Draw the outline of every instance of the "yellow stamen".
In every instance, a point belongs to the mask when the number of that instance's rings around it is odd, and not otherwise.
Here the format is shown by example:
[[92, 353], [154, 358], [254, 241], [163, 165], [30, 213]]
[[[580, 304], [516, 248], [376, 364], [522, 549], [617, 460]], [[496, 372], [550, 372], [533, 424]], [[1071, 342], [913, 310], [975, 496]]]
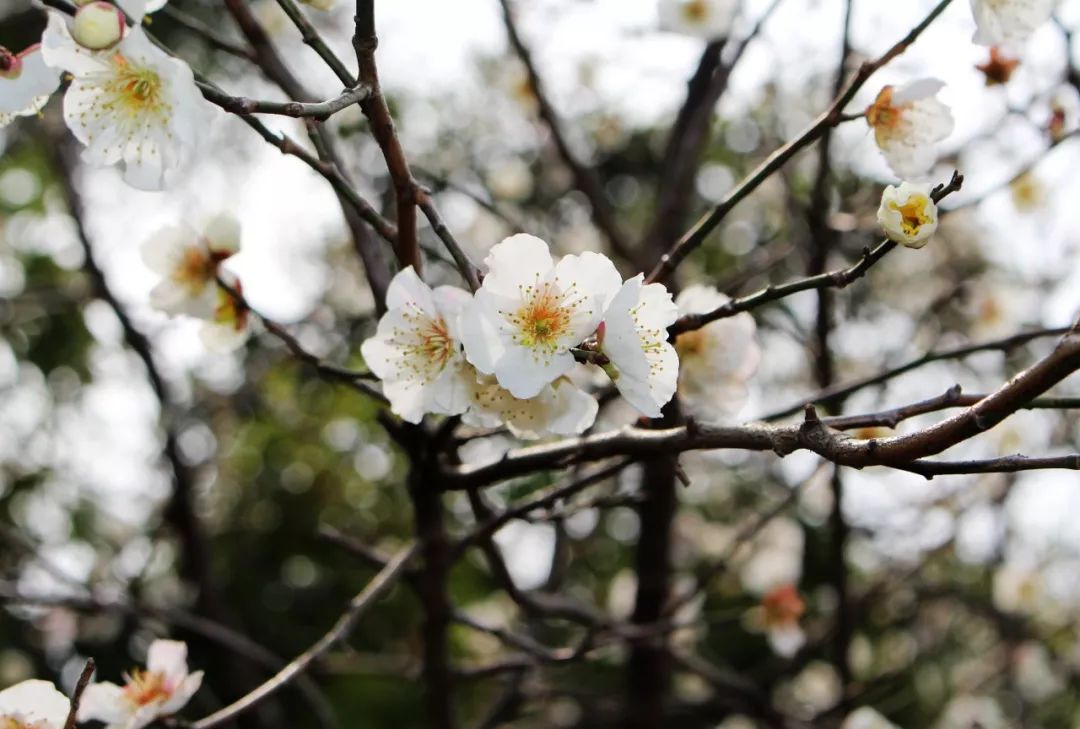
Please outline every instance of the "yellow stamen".
[[127, 677], [127, 682], [123, 689], [124, 696], [132, 704], [137, 707], [142, 707], [154, 703], [164, 702], [172, 696], [172, 690], [167, 684], [165, 675], [159, 672], [152, 672], [135, 669]]
[[121, 110], [131, 117], [148, 114], [163, 117], [169, 113], [171, 107], [165, 99], [162, 79], [154, 69], [133, 63], [121, 54], [113, 54], [112, 61], [115, 72], [113, 77], [105, 84], [104, 89], [109, 99], [107, 106]]
[[680, 9], [686, 21], [693, 23], [701, 23], [707, 20], [709, 12], [707, 0], [691, 0], [684, 2]]
[[904, 233], [909, 236], [915, 236], [920, 228], [932, 220], [927, 210], [929, 201], [926, 197], [912, 195], [905, 204], [899, 205], [895, 202], [889, 202], [890, 209], [901, 214], [901, 227]]

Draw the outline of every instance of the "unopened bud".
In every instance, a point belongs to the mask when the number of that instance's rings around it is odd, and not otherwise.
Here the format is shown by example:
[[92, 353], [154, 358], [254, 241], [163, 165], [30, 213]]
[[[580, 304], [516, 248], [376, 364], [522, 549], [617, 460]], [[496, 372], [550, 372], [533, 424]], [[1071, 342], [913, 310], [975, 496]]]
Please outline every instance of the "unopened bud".
[[18, 56], [0, 45], [0, 77], [10, 79], [18, 78], [22, 70], [22, 61]]
[[125, 28], [125, 20], [123, 12], [113, 5], [99, 0], [84, 6], [77, 11], [72, 28], [72, 36], [80, 45], [91, 50], [101, 50], [111, 47], [120, 41], [123, 36]]

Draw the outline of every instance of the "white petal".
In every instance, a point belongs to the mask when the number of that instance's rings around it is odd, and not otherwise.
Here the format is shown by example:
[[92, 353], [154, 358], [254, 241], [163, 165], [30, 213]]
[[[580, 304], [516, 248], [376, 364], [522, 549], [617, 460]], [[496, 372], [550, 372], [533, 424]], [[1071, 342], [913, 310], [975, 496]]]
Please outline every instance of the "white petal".
[[575, 363], [574, 357], [567, 351], [553, 354], [539, 354], [530, 349], [518, 346], [510, 346], [495, 367], [495, 375], [500, 385], [507, 389], [515, 398], [526, 399], [537, 396], [545, 386], [569, 372]]
[[384, 394], [390, 402], [392, 412], [407, 422], [414, 424], [419, 423], [428, 411], [426, 393], [422, 382], [416, 379], [400, 379], [393, 381], [383, 381], [383, 388]]
[[230, 213], [222, 213], [213, 217], [205, 226], [203, 236], [207, 243], [210, 250], [219, 255], [232, 255], [239, 251], [241, 240], [241, 225], [238, 219]]
[[898, 729], [900, 728], [890, 722], [883, 716], [872, 708], [863, 706], [857, 709], [846, 717], [843, 724], [841, 725], [841, 729]]
[[898, 106], [907, 103], [921, 100], [935, 95], [946, 86], [943, 81], [933, 78], [923, 78], [911, 82], [895, 90], [892, 97], [892, 106]]
[[[661, 28], [708, 40], [719, 39], [729, 34], [735, 16], [736, 4], [731, 0], [661, 0], [659, 8]], [[692, 5], [697, 9], [697, 13], [689, 12]]]
[[165, 640], [154, 640], [149, 647], [147, 657], [147, 669], [151, 672], [164, 674], [171, 682], [180, 682], [188, 675], [187, 658], [187, 644], [181, 641]]
[[186, 705], [197, 692], [202, 683], [204, 674], [201, 670], [183, 677], [181, 682], [174, 690], [173, 695], [160, 707], [160, 716], [168, 716], [174, 714]]
[[418, 276], [411, 265], [396, 273], [389, 286], [387, 292], [386, 305], [388, 310], [401, 309], [411, 305], [417, 307], [429, 316], [435, 315], [436, 311], [431, 289]]
[[485, 374], [493, 374], [497, 363], [505, 354], [506, 348], [500, 333], [500, 317], [497, 310], [498, 304], [490, 292], [483, 288], [476, 293], [473, 299], [465, 304], [458, 319], [457, 329], [465, 351], [466, 358], [476, 369]]
[[185, 225], [179, 225], [162, 228], [146, 240], [140, 248], [140, 253], [143, 263], [152, 271], [162, 276], [169, 276], [174, 273], [179, 263], [182, 263], [187, 248], [198, 244], [198, 236], [192, 229]]
[[558, 435], [576, 435], [582, 433], [594, 424], [599, 405], [595, 398], [564, 378], [552, 385], [555, 396], [552, 405], [554, 415], [545, 428], [551, 433]]
[[131, 705], [124, 696], [123, 688], [113, 683], [104, 682], [90, 684], [83, 693], [78, 713], [79, 722], [92, 721], [100, 721], [110, 725], [119, 725], [125, 723], [131, 715]]
[[445, 322], [452, 338], [460, 341], [461, 337], [459, 323], [462, 312], [472, 299], [472, 294], [460, 288], [451, 286], [439, 286], [433, 292], [433, 296], [435, 309]]
[[33, 724], [37, 722], [45, 722], [47, 729], [61, 729], [65, 724], [70, 708], [70, 701], [65, 695], [58, 691], [52, 682], [33, 679], [19, 683], [0, 692], [0, 719], [5, 715], [17, 716]]
[[210, 351], [221, 354], [226, 354], [242, 347], [249, 337], [250, 329], [246, 327], [240, 330], [229, 324], [220, 324], [213, 322], [205, 322], [200, 331], [200, 337], [203, 344]]
[[537, 285], [552, 270], [553, 264], [547, 243], [537, 237], [525, 234], [519, 234], [510, 237], [492, 247], [484, 262], [488, 269], [483, 284], [483, 289], [510, 298], [520, 297], [523, 287]]
[[572, 282], [585, 294], [596, 297], [600, 308], [603, 309], [620, 288], [623, 280], [611, 260], [604, 255], [592, 252], [585, 252], [580, 255], [568, 255], [563, 257], [555, 267], [556, 279], [565, 289], [566, 282]]
[[806, 642], [805, 634], [797, 624], [769, 630], [768, 635], [768, 641], [774, 652], [783, 657], [789, 658], [795, 655]]
[[60, 73], [46, 65], [40, 47], [35, 46], [19, 54], [21, 62], [21, 70], [18, 76], [14, 78], [0, 77], [0, 113], [22, 115], [34, 114], [43, 107], [48, 98], [60, 85]]

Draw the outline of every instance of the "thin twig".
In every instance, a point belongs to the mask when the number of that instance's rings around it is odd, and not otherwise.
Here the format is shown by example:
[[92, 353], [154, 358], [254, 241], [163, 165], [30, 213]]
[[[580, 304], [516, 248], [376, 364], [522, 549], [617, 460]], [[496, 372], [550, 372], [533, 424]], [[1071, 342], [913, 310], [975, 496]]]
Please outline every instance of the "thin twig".
[[66, 720], [62, 729], [75, 729], [77, 718], [82, 697], [93, 676], [96, 666], [95, 662], [91, 657], [86, 663], [75, 686], [71, 699], [69, 712]]
[[380, 598], [394, 586], [403, 573], [407, 564], [416, 551], [416, 544], [411, 544], [397, 552], [395, 556], [350, 603], [346, 611], [323, 637], [274, 676], [254, 690], [232, 704], [193, 724], [191, 729], [209, 729], [225, 724], [256, 705], [294, 680], [332, 647], [348, 638], [361, 618]]

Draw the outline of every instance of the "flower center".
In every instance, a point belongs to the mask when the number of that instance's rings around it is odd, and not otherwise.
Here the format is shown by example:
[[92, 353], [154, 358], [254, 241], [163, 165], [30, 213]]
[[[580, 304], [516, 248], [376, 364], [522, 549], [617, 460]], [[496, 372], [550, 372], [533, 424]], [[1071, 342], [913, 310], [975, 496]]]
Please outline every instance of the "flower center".
[[708, 19], [709, 11], [707, 0], [690, 0], [682, 5], [681, 10], [685, 20], [692, 23], [701, 23]]
[[189, 289], [195, 291], [199, 291], [213, 277], [215, 266], [211, 257], [203, 250], [195, 245], [185, 248], [182, 259], [177, 266], [173, 275], [175, 279]]
[[890, 202], [890, 208], [901, 214], [901, 228], [906, 235], [914, 236], [922, 226], [930, 221], [930, 217], [927, 213], [927, 198], [920, 196], [913, 196], [902, 206], [894, 202]]
[[172, 696], [172, 690], [167, 684], [164, 673], [144, 671], [135, 669], [127, 677], [127, 683], [123, 690], [125, 698], [136, 707], [142, 707], [154, 703], [164, 702]]
[[893, 106], [892, 102], [894, 90], [892, 86], [886, 86], [881, 90], [873, 103], [866, 109], [866, 117], [870, 126], [876, 129], [889, 129], [894, 127], [900, 122], [902, 107]]
[[674, 345], [679, 356], [680, 360], [690, 357], [695, 357], [701, 354], [706, 348], [706, 341], [707, 337], [705, 333], [702, 329], [697, 329], [679, 335], [676, 340]]
[[424, 364], [419, 370], [430, 375], [441, 372], [449, 360], [454, 350], [454, 343], [450, 336], [445, 322], [441, 317], [433, 319], [421, 314], [415, 314], [416, 317], [423, 317], [424, 322], [417, 319], [419, 325], [414, 332], [413, 341], [403, 348], [410, 360], [418, 360]]
[[[244, 306], [229, 292], [219, 286], [217, 304], [214, 314], [214, 323], [230, 326], [237, 332], [243, 331], [247, 326], [249, 314], [248, 309]], [[238, 281], [233, 286], [237, 294], [241, 294], [240, 285]]]
[[164, 96], [164, 84], [158, 72], [152, 68], [138, 65], [118, 53], [113, 56], [114, 75], [105, 85], [105, 90], [110, 98], [109, 104], [132, 116], [147, 114], [165, 116], [171, 108]]
[[571, 317], [575, 304], [568, 303], [566, 294], [559, 292], [552, 283], [524, 286], [522, 292], [523, 305], [514, 313], [505, 316], [517, 331], [514, 337], [515, 342], [525, 347], [549, 350], [557, 349], [562, 339], [570, 329]]
[[0, 716], [0, 729], [47, 729], [47, 724], [43, 721], [32, 721], [25, 719], [18, 715], [11, 715], [9, 714]]

